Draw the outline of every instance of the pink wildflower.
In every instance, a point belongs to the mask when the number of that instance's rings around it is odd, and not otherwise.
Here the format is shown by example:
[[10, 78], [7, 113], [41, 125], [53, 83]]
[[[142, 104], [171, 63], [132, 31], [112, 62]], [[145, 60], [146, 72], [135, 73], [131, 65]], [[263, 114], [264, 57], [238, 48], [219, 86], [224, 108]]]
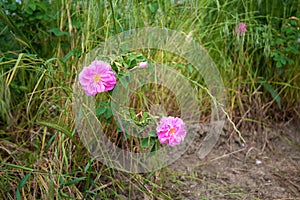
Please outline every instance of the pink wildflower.
[[236, 35], [240, 34], [241, 35], [245, 33], [246, 31], [247, 33], [246, 24], [242, 23], [240, 23], [236, 25], [235, 29], [235, 33]]
[[137, 68], [147, 68], [148, 66], [148, 62], [146, 61], [144, 62], [140, 62], [137, 66]]
[[160, 123], [156, 130], [157, 132], [158, 138], [161, 144], [167, 143], [168, 145], [173, 146], [177, 145], [184, 140], [184, 138], [186, 134], [185, 125], [182, 119], [175, 117], [175, 118], [170, 116], [168, 117], [162, 117], [162, 120], [161, 118]]
[[105, 92], [113, 89], [116, 83], [116, 78], [114, 73], [111, 68], [110, 64], [102, 61], [95, 60], [88, 66], [83, 68], [79, 75], [79, 81], [85, 92], [87, 96], [94, 96], [98, 93], [103, 92]]

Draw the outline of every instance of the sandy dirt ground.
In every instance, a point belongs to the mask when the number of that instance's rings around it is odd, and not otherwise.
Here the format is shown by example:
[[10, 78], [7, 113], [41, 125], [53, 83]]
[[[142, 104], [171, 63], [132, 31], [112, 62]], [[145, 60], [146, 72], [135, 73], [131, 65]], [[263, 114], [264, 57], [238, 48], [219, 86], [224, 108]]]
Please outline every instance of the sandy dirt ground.
[[[283, 199], [300, 199], [300, 126], [288, 125], [263, 129], [259, 133], [255, 131], [249, 132], [243, 131], [242, 133], [246, 140], [246, 145], [241, 144], [237, 138], [229, 133], [222, 135], [215, 147], [204, 159], [199, 159], [197, 155], [197, 141], [191, 145], [190, 149], [178, 160], [171, 165], [169, 169], [183, 174], [182, 179], [183, 184], [181, 184], [179, 190], [174, 191], [179, 195], [173, 198], [182, 199]], [[170, 183], [172, 188], [177, 184]], [[200, 136], [203, 134], [199, 131]]]
[[[156, 199], [160, 200], [165, 199], [207, 200], [214, 199], [221, 200], [232, 199], [293, 200], [300, 200], [300, 126], [296, 125], [276, 126], [258, 131], [240, 131], [247, 143], [243, 145], [236, 134], [231, 134], [232, 132], [226, 131], [222, 134], [217, 143], [209, 154], [205, 158], [200, 159], [197, 153], [199, 150], [199, 145], [207, 133], [207, 128], [202, 127], [194, 131], [199, 135], [196, 138], [181, 157], [170, 165], [152, 174], [144, 174], [140, 176], [150, 177], [151, 181], [156, 184], [156, 187], [150, 184], [145, 184], [143, 189], [154, 193], [155, 198], [145, 194], [142, 190], [129, 186], [133, 181], [128, 182], [126, 188], [131, 188], [124, 192], [124, 195], [120, 195], [118, 199], [137, 199], [152, 200]], [[130, 176], [122, 174], [123, 177]]]

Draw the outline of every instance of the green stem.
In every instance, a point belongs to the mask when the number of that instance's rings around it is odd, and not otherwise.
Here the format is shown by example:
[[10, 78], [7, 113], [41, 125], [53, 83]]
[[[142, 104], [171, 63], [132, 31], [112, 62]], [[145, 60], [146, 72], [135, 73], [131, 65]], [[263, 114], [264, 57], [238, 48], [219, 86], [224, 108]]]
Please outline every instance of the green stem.
[[113, 20], [114, 28], [114, 32], [116, 35], [117, 32], [116, 21], [115, 17], [113, 4], [112, 0], [109, 0], [110, 5], [111, 7]]

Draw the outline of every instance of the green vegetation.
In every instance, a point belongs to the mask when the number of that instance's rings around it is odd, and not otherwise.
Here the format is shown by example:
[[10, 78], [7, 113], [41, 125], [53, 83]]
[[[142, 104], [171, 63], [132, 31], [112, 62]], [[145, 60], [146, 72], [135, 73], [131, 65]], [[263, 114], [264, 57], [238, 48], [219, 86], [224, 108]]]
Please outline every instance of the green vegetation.
[[[78, 137], [72, 109], [72, 86], [81, 68], [86, 55], [101, 42], [118, 33], [140, 27], [160, 27], [178, 31], [200, 42], [206, 49], [221, 73], [227, 93], [226, 111], [235, 123], [239, 123], [239, 127], [254, 128], [273, 122], [295, 120], [300, 119], [300, 41], [300, 8], [298, 0], [231, 0], [149, 1], [122, 0], [96, 1], [65, 0], [57, 1], [22, 0], [20, 4], [13, 0], [1, 0], [0, 21], [0, 133], [0, 199], [63, 199], [67, 198], [82, 199], [120, 199], [123, 194], [131, 196], [131, 190], [140, 191], [149, 196], [165, 199], [176, 199], [176, 187], [173, 192], [163, 188], [163, 183], [174, 177], [165, 177], [166, 171], [143, 175], [137, 174], [124, 174], [105, 166], [90, 156]], [[131, 56], [123, 55], [111, 62], [114, 70], [121, 66], [130, 69], [144, 59], [178, 67], [185, 76], [189, 76], [188, 63], [165, 52], [155, 51], [150, 52], [142, 51]], [[105, 125], [106, 130], [111, 130], [111, 137], [118, 141], [118, 131], [112, 125], [111, 109], [98, 110], [99, 117]], [[205, 97], [200, 104], [208, 108], [202, 111], [203, 118], [209, 119], [210, 99]], [[241, 35], [234, 33], [235, 25], [241, 22], [246, 24], [247, 32]], [[222, 188], [219, 195], [237, 196], [227, 188]], [[104, 95], [99, 98], [100, 103], [107, 104], [108, 96]], [[146, 113], [142, 119], [136, 118], [137, 123], [148, 118]], [[140, 91], [134, 99], [138, 102]], [[211, 185], [217, 189], [222, 186]]]

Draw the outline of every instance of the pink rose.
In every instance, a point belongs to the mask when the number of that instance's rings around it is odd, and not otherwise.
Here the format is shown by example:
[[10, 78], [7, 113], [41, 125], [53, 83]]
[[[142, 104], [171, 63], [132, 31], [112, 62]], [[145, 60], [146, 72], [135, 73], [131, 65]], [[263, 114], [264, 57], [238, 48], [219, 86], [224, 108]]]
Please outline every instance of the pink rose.
[[116, 83], [116, 78], [115, 74], [112, 70], [110, 64], [102, 61], [95, 60], [88, 66], [83, 68], [79, 75], [79, 81], [87, 96], [95, 96], [97, 93], [104, 92], [108, 91], [113, 89]]
[[185, 125], [182, 119], [175, 117], [175, 118], [170, 116], [168, 117], [162, 117], [162, 120], [161, 118], [160, 123], [156, 130], [157, 132], [158, 138], [161, 144], [165, 144], [166, 143], [171, 146], [173, 146], [177, 145], [183, 141], [186, 134]]

